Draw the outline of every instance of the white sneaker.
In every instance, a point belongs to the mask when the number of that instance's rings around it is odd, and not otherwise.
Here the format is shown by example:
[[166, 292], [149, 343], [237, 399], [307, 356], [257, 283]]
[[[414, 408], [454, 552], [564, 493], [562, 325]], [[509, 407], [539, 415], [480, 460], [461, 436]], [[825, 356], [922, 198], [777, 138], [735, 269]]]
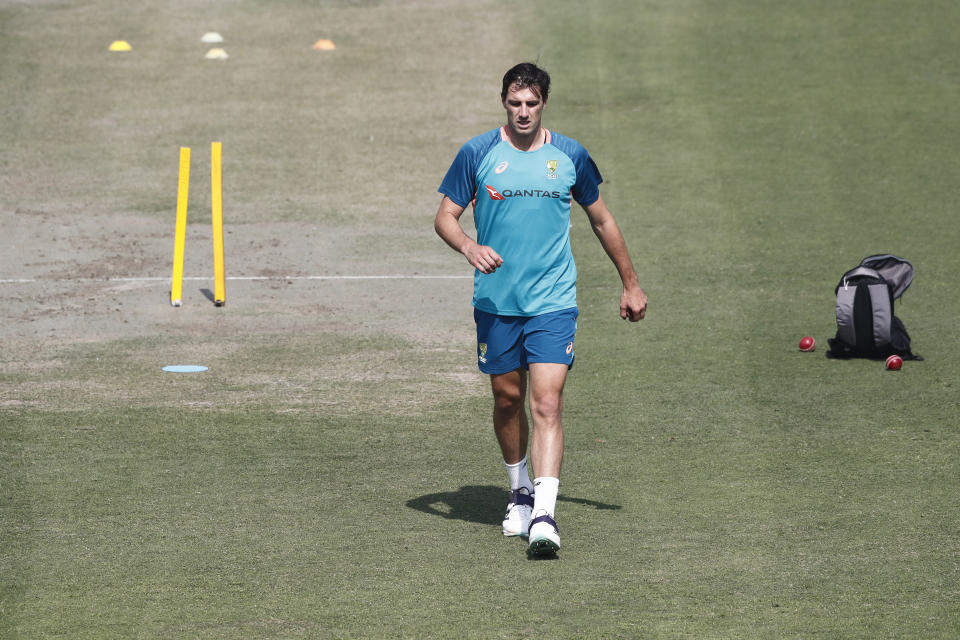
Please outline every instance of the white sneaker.
[[541, 509], [530, 522], [528, 554], [532, 556], [553, 556], [560, 548], [559, 532], [555, 520]]
[[515, 536], [526, 537], [527, 535], [532, 515], [532, 510], [534, 502], [533, 496], [526, 492], [526, 489], [519, 489], [511, 492], [510, 501], [507, 506], [507, 510], [502, 525], [504, 536]]

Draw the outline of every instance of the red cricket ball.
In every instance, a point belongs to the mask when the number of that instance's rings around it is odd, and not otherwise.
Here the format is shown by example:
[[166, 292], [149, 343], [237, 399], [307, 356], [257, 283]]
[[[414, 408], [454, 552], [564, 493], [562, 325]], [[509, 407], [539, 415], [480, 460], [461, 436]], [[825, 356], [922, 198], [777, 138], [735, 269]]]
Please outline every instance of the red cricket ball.
[[810, 336], [804, 336], [799, 343], [799, 349], [804, 352], [810, 352], [814, 351], [816, 343], [815, 339]]
[[898, 355], [894, 354], [889, 356], [886, 360], [885, 366], [887, 370], [895, 371], [900, 370], [902, 366], [903, 362], [902, 358]]

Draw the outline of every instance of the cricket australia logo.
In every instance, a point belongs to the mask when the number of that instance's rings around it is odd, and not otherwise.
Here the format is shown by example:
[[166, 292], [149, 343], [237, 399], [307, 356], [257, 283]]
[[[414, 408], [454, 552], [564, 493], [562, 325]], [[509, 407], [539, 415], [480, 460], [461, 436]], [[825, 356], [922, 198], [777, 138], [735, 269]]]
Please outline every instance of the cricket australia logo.
[[552, 179], [554, 180], [558, 179], [558, 174], [556, 173], [558, 168], [558, 160], [548, 160], [546, 163], [547, 170], [548, 172], [546, 176], [548, 179]]
[[478, 357], [480, 362], [485, 364], [487, 361], [486, 357], [487, 351], [487, 343], [478, 343]]

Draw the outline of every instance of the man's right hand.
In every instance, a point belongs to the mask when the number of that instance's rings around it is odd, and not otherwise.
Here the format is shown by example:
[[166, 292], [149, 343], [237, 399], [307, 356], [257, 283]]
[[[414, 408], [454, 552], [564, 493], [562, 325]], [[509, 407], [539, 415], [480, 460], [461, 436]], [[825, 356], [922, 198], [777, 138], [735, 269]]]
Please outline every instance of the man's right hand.
[[463, 254], [471, 265], [478, 270], [485, 274], [489, 274], [495, 271], [503, 264], [503, 260], [498, 253], [488, 246], [478, 244], [474, 242], [464, 250]]

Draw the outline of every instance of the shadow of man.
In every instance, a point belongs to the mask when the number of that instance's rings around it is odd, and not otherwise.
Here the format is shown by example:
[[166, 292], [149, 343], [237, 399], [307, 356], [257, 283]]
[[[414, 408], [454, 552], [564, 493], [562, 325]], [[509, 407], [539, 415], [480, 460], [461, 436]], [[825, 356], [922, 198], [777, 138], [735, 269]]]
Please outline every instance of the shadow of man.
[[[471, 485], [462, 487], [456, 491], [432, 493], [406, 501], [406, 506], [424, 513], [448, 519], [460, 520], [473, 523], [495, 525], [501, 522], [506, 504], [509, 499], [509, 492], [500, 487]], [[581, 498], [567, 497], [560, 495], [558, 501], [592, 506], [599, 510], [620, 510], [621, 506]]]

